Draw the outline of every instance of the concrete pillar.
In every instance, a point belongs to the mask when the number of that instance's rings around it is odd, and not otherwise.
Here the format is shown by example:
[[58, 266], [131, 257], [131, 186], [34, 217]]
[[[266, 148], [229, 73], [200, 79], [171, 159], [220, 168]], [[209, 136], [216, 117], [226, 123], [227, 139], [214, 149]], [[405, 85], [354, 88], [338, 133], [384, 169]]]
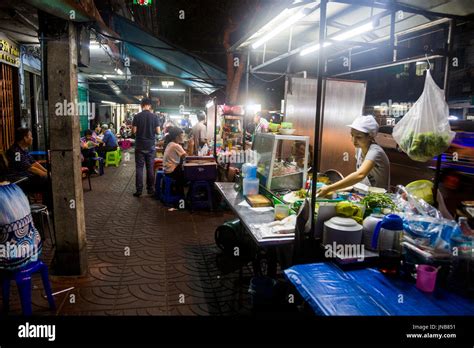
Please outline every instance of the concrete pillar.
[[[80, 157], [80, 120], [77, 107], [71, 108], [69, 103], [77, 103], [77, 63], [76, 30], [74, 23], [63, 21], [66, 30], [58, 36], [51, 35], [47, 43], [47, 64], [48, 102], [51, 160], [51, 170], [55, 226], [57, 243], [55, 262], [53, 266], [53, 273], [59, 275], [81, 275], [87, 271], [86, 239], [82, 179]], [[62, 111], [58, 103], [63, 105]]]

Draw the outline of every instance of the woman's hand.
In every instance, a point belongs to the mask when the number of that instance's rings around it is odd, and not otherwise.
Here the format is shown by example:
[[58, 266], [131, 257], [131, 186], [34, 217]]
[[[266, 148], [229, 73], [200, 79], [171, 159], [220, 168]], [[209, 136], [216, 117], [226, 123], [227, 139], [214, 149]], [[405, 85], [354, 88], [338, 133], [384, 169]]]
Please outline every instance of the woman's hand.
[[332, 194], [333, 189], [329, 186], [323, 186], [317, 190], [317, 193], [319, 197], [324, 197], [330, 194]]

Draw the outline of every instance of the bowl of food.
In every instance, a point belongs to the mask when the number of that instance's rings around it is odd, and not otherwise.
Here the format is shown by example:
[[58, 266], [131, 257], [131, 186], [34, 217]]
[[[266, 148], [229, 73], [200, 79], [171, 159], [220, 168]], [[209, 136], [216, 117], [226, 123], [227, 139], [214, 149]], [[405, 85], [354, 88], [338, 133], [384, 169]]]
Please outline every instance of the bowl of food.
[[296, 129], [286, 129], [282, 128], [279, 130], [280, 134], [285, 135], [291, 135], [295, 133]]

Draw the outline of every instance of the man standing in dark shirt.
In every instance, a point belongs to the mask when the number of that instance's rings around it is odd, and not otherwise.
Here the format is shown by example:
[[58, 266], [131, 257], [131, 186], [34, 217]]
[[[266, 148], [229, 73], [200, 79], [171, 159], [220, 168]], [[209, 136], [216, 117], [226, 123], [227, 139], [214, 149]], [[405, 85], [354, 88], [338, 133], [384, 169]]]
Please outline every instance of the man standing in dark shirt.
[[151, 112], [152, 104], [151, 99], [147, 98], [143, 98], [141, 102], [142, 112], [135, 115], [132, 124], [132, 132], [136, 135], [135, 144], [136, 178], [136, 191], [134, 194], [135, 197], [140, 197], [143, 189], [143, 168], [146, 164], [147, 182], [147, 194], [154, 194], [154, 171], [153, 169], [156, 150], [155, 149], [155, 135], [160, 133], [159, 121], [158, 117], [153, 113]]

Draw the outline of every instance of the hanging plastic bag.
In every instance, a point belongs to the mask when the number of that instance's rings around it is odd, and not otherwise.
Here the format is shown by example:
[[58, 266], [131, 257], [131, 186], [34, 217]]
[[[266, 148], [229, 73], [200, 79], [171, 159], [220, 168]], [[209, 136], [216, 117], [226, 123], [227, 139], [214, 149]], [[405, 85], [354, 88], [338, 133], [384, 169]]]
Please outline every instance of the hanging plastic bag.
[[422, 95], [394, 128], [392, 134], [394, 139], [405, 153], [412, 159], [416, 161], [425, 162], [442, 153], [447, 150], [455, 135], [455, 132], [451, 131], [448, 118], [449, 114], [449, 108], [445, 100], [444, 91], [437, 86], [430, 73], [427, 69], [424, 89]]

